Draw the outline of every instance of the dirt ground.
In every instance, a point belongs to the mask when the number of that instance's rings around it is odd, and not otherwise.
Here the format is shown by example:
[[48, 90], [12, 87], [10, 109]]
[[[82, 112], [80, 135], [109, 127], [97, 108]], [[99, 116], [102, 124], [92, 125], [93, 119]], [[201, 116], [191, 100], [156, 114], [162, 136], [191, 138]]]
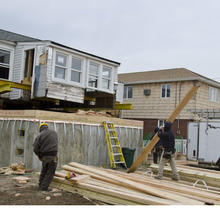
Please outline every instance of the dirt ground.
[[0, 205], [98, 205], [99, 203], [98, 201], [94, 201], [84, 197], [79, 194], [75, 194], [53, 188], [52, 187], [53, 191], [49, 192], [43, 192], [38, 190], [38, 177], [33, 173], [28, 173], [30, 174], [21, 175], [32, 179], [26, 184], [19, 184], [15, 182], [15, 181], [11, 179], [17, 175], [4, 175], [0, 174]]

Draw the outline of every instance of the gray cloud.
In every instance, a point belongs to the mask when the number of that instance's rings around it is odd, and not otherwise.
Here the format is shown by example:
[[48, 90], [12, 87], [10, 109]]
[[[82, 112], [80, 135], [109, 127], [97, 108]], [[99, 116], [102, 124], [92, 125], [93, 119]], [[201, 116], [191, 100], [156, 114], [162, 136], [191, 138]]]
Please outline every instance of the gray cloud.
[[217, 0], [138, 0], [83, 0], [79, 1], [73, 0], [51, 1], [37, 0], [39, 1], [18, 0], [9, 0], [1, 3], [1, 12], [0, 14], [1, 24], [0, 28], [41, 39], [48, 39], [101, 56], [121, 62], [121, 66], [118, 72], [124, 72], [171, 68], [184, 67], [211, 78], [215, 78], [220, 77], [220, 69], [219, 65], [220, 53], [220, 46], [219, 42], [220, 36], [219, 26], [220, 16], [220, 2]]

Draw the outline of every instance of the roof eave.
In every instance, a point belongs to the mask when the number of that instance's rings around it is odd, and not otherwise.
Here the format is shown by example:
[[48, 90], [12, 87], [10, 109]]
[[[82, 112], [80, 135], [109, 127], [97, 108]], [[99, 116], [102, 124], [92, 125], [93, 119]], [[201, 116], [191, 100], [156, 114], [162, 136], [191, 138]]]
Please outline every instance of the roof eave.
[[205, 79], [201, 77], [188, 77], [190, 78], [168, 79], [152, 80], [143, 81], [129, 82], [123, 82], [123, 80], [118, 80], [121, 81], [122, 81], [124, 85], [134, 85], [143, 84], [160, 83], [170, 82], [187, 81], [198, 81], [203, 82], [207, 84], [211, 85], [215, 87], [220, 88], [220, 83], [216, 82], [212, 80]]
[[87, 56], [93, 57], [97, 59], [103, 60], [108, 62], [116, 64], [118, 66], [120, 66], [120, 63], [115, 61], [104, 58], [93, 54], [89, 53], [73, 48], [72, 48], [68, 46], [63, 45], [59, 43], [52, 41], [50, 41], [51, 44], [57, 46], [65, 48], [79, 53], [83, 54]]

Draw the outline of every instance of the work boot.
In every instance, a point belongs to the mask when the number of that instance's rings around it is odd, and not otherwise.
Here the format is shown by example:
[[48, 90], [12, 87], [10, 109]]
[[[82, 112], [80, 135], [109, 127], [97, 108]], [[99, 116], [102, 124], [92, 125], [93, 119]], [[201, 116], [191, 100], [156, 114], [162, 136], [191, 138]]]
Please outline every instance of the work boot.
[[50, 188], [46, 188], [48, 189], [44, 188], [42, 188], [39, 190], [46, 192], [51, 192], [53, 190]]
[[158, 176], [153, 177], [156, 179], [162, 180], [162, 177]]
[[173, 175], [172, 180], [177, 181], [181, 180], [180, 179], [178, 176], [174, 176]]

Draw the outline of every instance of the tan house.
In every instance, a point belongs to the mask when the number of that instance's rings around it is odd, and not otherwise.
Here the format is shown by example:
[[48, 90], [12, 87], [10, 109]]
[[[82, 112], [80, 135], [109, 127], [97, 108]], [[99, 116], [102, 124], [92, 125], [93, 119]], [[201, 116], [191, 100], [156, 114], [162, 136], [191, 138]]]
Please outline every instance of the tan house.
[[216, 109], [220, 109], [219, 91], [220, 87], [220, 83], [184, 68], [178, 68], [176, 69], [171, 69], [151, 71], [141, 72], [126, 73], [118, 75], [118, 80], [124, 83], [124, 103], [132, 103], [134, 109], [130, 110], [122, 111], [122, 118], [141, 120], [144, 121], [144, 134], [152, 133], [155, 126], [161, 126], [170, 115], [193, 85], [200, 83], [200, 88], [180, 114], [173, 124], [173, 129], [176, 135], [179, 135], [186, 139], [187, 133], [187, 125], [189, 121], [199, 120], [198, 115], [191, 113], [195, 110], [207, 109], [211, 110]]

